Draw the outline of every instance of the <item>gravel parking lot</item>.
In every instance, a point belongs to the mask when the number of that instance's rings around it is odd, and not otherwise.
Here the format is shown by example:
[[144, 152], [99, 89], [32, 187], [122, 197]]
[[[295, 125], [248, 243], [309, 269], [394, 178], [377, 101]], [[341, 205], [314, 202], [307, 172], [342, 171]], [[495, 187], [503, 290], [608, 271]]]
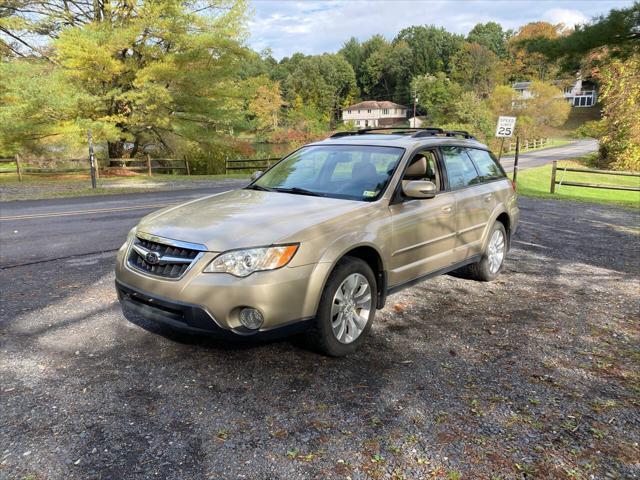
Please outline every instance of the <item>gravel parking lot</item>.
[[323, 358], [291, 339], [259, 344], [231, 344], [180, 336], [143, 322], [131, 323], [121, 315], [113, 286], [114, 252], [65, 259], [6, 269], [1, 273], [0, 372], [0, 479], [161, 479], [428, 478], [464, 479], [561, 478], [640, 478], [640, 220], [636, 211], [564, 202], [521, 199], [522, 221], [503, 275], [495, 283], [478, 283], [447, 274], [390, 297], [386, 308], [378, 314], [370, 339], [356, 355], [343, 359]]

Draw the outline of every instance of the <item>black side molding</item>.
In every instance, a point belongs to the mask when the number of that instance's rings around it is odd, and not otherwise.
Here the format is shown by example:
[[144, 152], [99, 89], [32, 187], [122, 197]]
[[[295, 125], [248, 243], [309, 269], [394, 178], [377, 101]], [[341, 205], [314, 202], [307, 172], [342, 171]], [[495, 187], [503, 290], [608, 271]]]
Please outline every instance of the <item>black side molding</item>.
[[481, 253], [463, 261], [448, 266], [439, 270], [434, 271], [403, 283], [389, 287], [387, 290], [387, 296], [412, 286], [430, 278], [451, 272], [470, 264], [478, 262], [482, 257]]

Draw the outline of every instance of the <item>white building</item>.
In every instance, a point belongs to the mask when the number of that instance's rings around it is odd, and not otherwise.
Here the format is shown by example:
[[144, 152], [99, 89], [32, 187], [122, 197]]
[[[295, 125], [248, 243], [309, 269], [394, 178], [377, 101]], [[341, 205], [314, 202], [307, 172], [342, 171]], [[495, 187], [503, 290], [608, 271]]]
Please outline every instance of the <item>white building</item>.
[[407, 116], [407, 107], [388, 101], [365, 101], [345, 108], [342, 113], [342, 118], [345, 123], [352, 122], [358, 127], [362, 128], [369, 127], [377, 127], [392, 126], [401, 123], [406, 122]]
[[[572, 107], [590, 107], [595, 105], [597, 101], [597, 92], [596, 85], [590, 81], [584, 81], [579, 77], [574, 84], [563, 87], [563, 97], [570, 103]], [[513, 89], [518, 93], [518, 100], [527, 100], [533, 97], [529, 87], [532, 83], [527, 81], [525, 82], [517, 82], [512, 85]], [[514, 102], [514, 106], [517, 106], [517, 102]], [[561, 82], [553, 82], [558, 84]]]

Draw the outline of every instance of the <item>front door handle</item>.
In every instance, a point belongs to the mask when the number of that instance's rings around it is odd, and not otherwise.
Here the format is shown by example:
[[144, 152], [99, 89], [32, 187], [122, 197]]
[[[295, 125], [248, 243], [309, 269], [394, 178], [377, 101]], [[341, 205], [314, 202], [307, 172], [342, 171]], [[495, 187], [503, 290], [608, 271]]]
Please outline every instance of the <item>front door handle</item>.
[[442, 207], [442, 211], [447, 214], [452, 213], [453, 209], [453, 207], [451, 206], [444, 206], [446, 207]]

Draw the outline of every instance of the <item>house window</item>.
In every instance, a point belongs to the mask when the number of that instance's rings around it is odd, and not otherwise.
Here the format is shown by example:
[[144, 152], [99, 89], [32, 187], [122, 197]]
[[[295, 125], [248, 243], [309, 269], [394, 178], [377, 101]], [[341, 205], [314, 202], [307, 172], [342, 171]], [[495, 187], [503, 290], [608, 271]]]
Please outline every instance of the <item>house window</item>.
[[362, 111], [358, 110], [358, 114], [362, 113], [360, 112]]
[[353, 112], [350, 110], [348, 110], [348, 114], [351, 114]]
[[369, 109], [368, 108], [367, 113], [371, 113], [371, 109]]
[[389, 109], [383, 109], [383, 114], [389, 114]]

